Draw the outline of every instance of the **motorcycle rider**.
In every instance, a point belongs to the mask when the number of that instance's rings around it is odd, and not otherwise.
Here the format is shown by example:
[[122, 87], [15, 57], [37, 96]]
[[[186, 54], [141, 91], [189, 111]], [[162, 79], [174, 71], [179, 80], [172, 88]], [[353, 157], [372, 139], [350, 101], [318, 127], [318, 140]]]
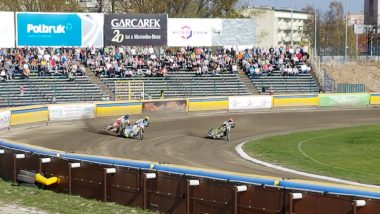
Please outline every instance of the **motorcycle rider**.
[[223, 121], [222, 127], [231, 127], [235, 126], [234, 122], [232, 118], [230, 118], [230, 119], [224, 122]]
[[125, 115], [123, 116], [122, 116], [116, 119], [116, 120], [113, 124], [113, 125], [107, 127], [106, 130], [109, 131], [113, 129], [117, 129], [116, 130], [119, 128], [123, 129], [124, 128], [127, 126], [131, 126], [130, 125], [129, 115]]
[[221, 136], [223, 135], [223, 133], [226, 129], [228, 127], [234, 128], [235, 126], [234, 122], [232, 118], [229, 118], [227, 121], [223, 122], [221, 127], [218, 130], [216, 134], [216, 135]]
[[125, 131], [124, 135], [127, 137], [131, 136], [132, 133], [137, 126], [146, 127], [148, 127], [150, 123], [150, 121], [149, 117], [145, 117], [141, 119], [140, 119], [135, 122], [133, 126], [127, 126], [129, 127], [125, 129]]

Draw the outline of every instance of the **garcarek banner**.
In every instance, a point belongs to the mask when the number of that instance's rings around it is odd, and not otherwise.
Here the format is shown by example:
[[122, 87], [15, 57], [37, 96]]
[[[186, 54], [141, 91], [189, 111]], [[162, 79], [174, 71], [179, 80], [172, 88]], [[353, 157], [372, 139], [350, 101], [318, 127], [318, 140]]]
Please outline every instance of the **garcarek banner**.
[[108, 46], [134, 45], [139, 46], [151, 45], [158, 46], [167, 46], [167, 14], [106, 14], [104, 23], [105, 39], [105, 45]]
[[60, 47], [65, 46], [88, 47], [94, 46], [95, 47], [103, 47], [103, 24], [104, 16], [103, 14], [77, 13], [16, 13], [17, 31], [17, 46], [37, 46]]
[[15, 46], [15, 32], [14, 25], [15, 27], [14, 13], [12, 12], [0, 12], [0, 19], [2, 20], [0, 23], [0, 48], [14, 48]]

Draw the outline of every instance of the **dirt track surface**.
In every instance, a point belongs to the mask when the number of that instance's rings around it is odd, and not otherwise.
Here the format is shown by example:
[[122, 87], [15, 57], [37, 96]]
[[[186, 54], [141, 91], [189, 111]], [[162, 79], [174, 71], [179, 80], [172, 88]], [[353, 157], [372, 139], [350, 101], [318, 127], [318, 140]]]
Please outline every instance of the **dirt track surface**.
[[[0, 133], [2, 138], [59, 150], [70, 152], [90, 154], [167, 163], [245, 173], [280, 177], [285, 178], [304, 178], [304, 177], [274, 170], [241, 159], [235, 151], [235, 145], [253, 138], [305, 130], [313, 130], [323, 128], [345, 127], [366, 124], [380, 124], [380, 109], [362, 109], [364, 110], [316, 111], [308, 111], [302, 110], [294, 111], [246, 113], [207, 115], [186, 115], [179, 117], [151, 117], [151, 126], [146, 129], [143, 141], [122, 138], [98, 133], [102, 128], [113, 122], [113, 118], [109, 118], [81, 121], [70, 121], [50, 124], [46, 126], [42, 125], [31, 127], [23, 127], [15, 128], [8, 132]], [[237, 125], [232, 131], [232, 142], [218, 140], [204, 139], [205, 135], [210, 128], [219, 126], [221, 122], [230, 117], [234, 118]], [[133, 116], [132, 121], [137, 120], [138, 116]]]

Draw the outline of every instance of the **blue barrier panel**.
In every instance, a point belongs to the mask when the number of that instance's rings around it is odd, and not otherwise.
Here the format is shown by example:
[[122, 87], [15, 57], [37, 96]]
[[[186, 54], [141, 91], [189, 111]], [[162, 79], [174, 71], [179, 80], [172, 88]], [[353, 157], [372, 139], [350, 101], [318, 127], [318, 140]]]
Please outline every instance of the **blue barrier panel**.
[[317, 191], [330, 193], [348, 195], [358, 196], [367, 197], [380, 198], [380, 192], [374, 192], [363, 190], [350, 189], [338, 187], [330, 186], [325, 186], [312, 184], [308, 184], [289, 181], [282, 180], [279, 182], [279, 186], [282, 186], [286, 188], [291, 188], [307, 190]]
[[62, 154], [61, 157], [66, 159], [70, 159], [82, 161], [95, 163], [102, 164], [115, 165], [133, 168], [150, 169], [153, 163], [148, 162], [144, 162], [116, 159], [103, 157], [91, 156], [87, 155], [69, 154]]
[[0, 146], [2, 146], [7, 148], [12, 149], [29, 153], [33, 153], [42, 155], [51, 156], [57, 156], [57, 152], [54, 152], [50, 150], [46, 149], [42, 149], [31, 146], [24, 145], [18, 144], [13, 143], [4, 141], [0, 141]]
[[250, 177], [246, 176], [230, 174], [225, 173], [208, 171], [200, 169], [196, 169], [184, 168], [155, 164], [154, 167], [155, 170], [181, 174], [196, 176], [210, 178], [222, 180], [226, 180], [240, 182], [251, 183], [269, 185], [275, 185], [275, 181], [271, 179], [259, 178]]

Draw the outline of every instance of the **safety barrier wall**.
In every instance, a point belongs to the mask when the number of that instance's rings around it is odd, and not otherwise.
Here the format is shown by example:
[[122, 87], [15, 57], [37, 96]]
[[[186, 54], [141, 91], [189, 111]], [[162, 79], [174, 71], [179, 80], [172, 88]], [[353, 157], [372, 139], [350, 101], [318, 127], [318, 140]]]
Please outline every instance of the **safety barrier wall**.
[[370, 105], [380, 105], [380, 94], [378, 93], [374, 93], [370, 94]]
[[[89, 198], [93, 198], [171, 213], [199, 213], [204, 212], [215, 213], [223, 211], [227, 213], [254, 213], [261, 209], [280, 213], [296, 212], [303, 213], [325, 213], [331, 211], [309, 200], [313, 200], [334, 205], [335, 213], [341, 213], [349, 210], [358, 213], [371, 213], [375, 209], [380, 209], [380, 192], [328, 186], [282, 180], [273, 178], [267, 178], [194, 168], [128, 160], [66, 153], [32, 146], [3, 141], [0, 141], [0, 176], [5, 179], [15, 181], [15, 173], [22, 169], [38, 172], [42, 170], [46, 177], [56, 176], [62, 178], [59, 183], [48, 188], [58, 192], [70, 193]], [[126, 114], [135, 114], [159, 111], [180, 110], [194, 111], [211, 110], [267, 109], [278, 107], [274, 101], [276, 96], [243, 96], [224, 98], [160, 100], [147, 101], [144, 108], [144, 102], [114, 102], [36, 106], [5, 109], [0, 111], [0, 118], [3, 122], [0, 128], [8, 128], [15, 125], [46, 121], [90, 118]], [[331, 102], [342, 95], [333, 94], [329, 96], [321, 95], [303, 99], [317, 99], [323, 96], [322, 106], [329, 102], [333, 106], [343, 103], [369, 105], [372, 94], [354, 94], [350, 97], [342, 96], [351, 102]], [[36, 164], [42, 157], [49, 157], [55, 160], [41, 169], [41, 164]], [[292, 200], [293, 193], [302, 192], [306, 200]], [[288, 99], [292, 102], [297, 102], [303, 105], [309, 101], [296, 101], [291, 99], [302, 99], [296, 95], [281, 99]], [[364, 199], [367, 205], [363, 206], [353, 206], [353, 200]], [[68, 175], [68, 169], [74, 161], [80, 163], [80, 170], [74, 168]], [[17, 168], [14, 165], [17, 152], [25, 154], [25, 160], [17, 160]], [[105, 171], [109, 168], [115, 168], [116, 172], [109, 176]], [[189, 180], [199, 180], [199, 184], [192, 186]], [[42, 114], [40, 118], [32, 114]], [[145, 173], [156, 173], [149, 176]], [[32, 116], [30, 119], [24, 116]], [[3, 155], [1, 149], [5, 150]]]
[[49, 114], [48, 109], [46, 106], [40, 105], [40, 106], [20, 107], [12, 108], [11, 111], [10, 125], [12, 126], [17, 125], [40, 122], [48, 122], [49, 118]]
[[[375, 211], [380, 209], [380, 193], [318, 185], [304, 184], [283, 180], [277, 181], [266, 178], [258, 178], [247, 175], [170, 165], [154, 163], [75, 154], [69, 154], [28, 145], [18, 144], [0, 140], [0, 177], [10, 181], [17, 182], [17, 175], [21, 169], [41, 173], [46, 177], [59, 177], [59, 182], [45, 188], [58, 192], [80, 196], [87, 198], [100, 200], [149, 209], [163, 213], [285, 213], [376, 213]], [[42, 160], [50, 157], [48, 162]]]
[[188, 99], [188, 110], [189, 112], [198, 111], [220, 110], [228, 110], [229, 108], [229, 104], [228, 97], [216, 97], [214, 98], [194, 98]]
[[274, 96], [273, 97], [273, 105], [275, 108], [278, 107], [317, 107], [319, 102], [319, 96], [317, 95], [276, 95]]

